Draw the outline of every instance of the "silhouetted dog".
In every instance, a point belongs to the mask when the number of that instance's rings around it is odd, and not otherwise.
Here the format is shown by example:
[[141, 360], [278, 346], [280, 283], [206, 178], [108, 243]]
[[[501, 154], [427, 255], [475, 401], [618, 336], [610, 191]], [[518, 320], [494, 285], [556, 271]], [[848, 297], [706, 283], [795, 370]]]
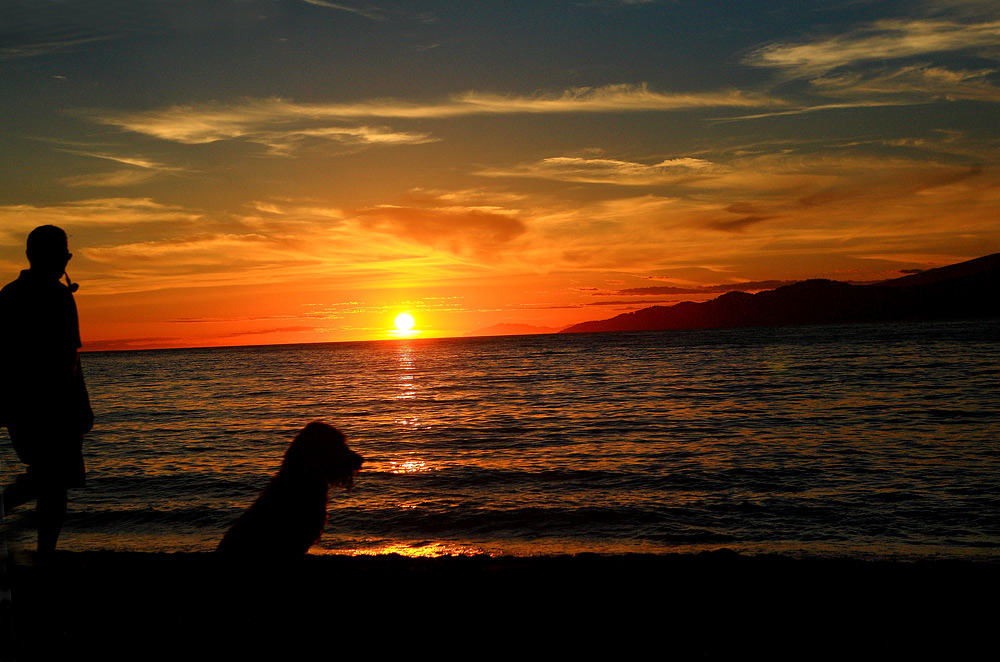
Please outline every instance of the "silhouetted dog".
[[290, 444], [277, 474], [255, 502], [233, 525], [220, 542], [216, 551], [232, 555], [290, 560], [300, 559], [321, 536], [326, 522], [329, 486], [339, 485], [349, 489], [353, 486], [353, 476], [360, 468], [364, 458], [347, 448], [343, 434], [334, 427], [318, 422], [312, 422], [305, 427]]

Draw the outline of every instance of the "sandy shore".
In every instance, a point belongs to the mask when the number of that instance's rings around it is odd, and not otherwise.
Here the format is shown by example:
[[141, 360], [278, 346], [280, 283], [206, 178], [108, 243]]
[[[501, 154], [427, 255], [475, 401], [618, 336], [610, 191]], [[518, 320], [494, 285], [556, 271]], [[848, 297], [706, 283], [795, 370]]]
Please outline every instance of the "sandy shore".
[[653, 648], [657, 656], [725, 659], [755, 651], [772, 658], [837, 659], [861, 654], [972, 654], [976, 641], [992, 641], [1000, 586], [1000, 561], [932, 561], [912, 562], [743, 556], [725, 550], [694, 555], [421, 558], [310, 556], [294, 568], [224, 566], [213, 554], [59, 553], [49, 563], [33, 565], [15, 557], [8, 566], [12, 600], [4, 610], [3, 659], [66, 659], [91, 650], [103, 659], [196, 659], [213, 655], [242, 655], [247, 660], [303, 654], [330, 657], [392, 653], [418, 657], [491, 657], [495, 654], [595, 652], [633, 658]]

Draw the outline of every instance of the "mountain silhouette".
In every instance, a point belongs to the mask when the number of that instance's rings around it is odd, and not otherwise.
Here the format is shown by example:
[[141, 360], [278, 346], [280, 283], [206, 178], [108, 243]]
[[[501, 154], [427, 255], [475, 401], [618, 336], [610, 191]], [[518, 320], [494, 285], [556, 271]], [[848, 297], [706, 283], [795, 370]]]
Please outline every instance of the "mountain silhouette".
[[853, 284], [823, 279], [808, 280], [754, 294], [732, 291], [706, 302], [683, 302], [670, 306], [654, 306], [603, 320], [581, 323], [565, 328], [563, 333], [794, 325], [1000, 317], [1000, 297], [996, 294], [1000, 281], [1000, 253], [873, 284]]

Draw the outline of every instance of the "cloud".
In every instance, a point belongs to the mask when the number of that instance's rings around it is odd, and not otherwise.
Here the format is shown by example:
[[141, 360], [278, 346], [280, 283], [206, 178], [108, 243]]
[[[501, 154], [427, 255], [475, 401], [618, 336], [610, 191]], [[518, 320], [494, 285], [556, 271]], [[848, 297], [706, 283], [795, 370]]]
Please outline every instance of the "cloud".
[[176, 227], [194, 223], [201, 215], [179, 207], [160, 204], [148, 198], [101, 198], [67, 202], [53, 205], [39, 206], [25, 204], [0, 206], [0, 242], [7, 241], [14, 244], [21, 244], [25, 238], [21, 235], [40, 225], [55, 224], [69, 231], [94, 227], [119, 228], [150, 224], [162, 224]]
[[[919, 250], [973, 256], [979, 251], [966, 246], [996, 243], [995, 210], [1000, 200], [1000, 176], [994, 166], [976, 168], [953, 163], [887, 157], [825, 147], [820, 154], [785, 153], [736, 158], [701, 168], [698, 159], [671, 159], [663, 170], [706, 171], [665, 195], [636, 195], [634, 186], [598, 190], [606, 199], [553, 197], [544, 192], [479, 189], [414, 189], [385, 203], [351, 211], [321, 199], [265, 197], [226, 212], [204, 213], [143, 198], [104, 198], [39, 206], [11, 205], [0, 207], [0, 259], [23, 262], [23, 240], [28, 230], [44, 222], [62, 225], [73, 235], [74, 279], [84, 281], [87, 294], [115, 294], [162, 289], [323, 281], [324, 287], [387, 288], [406, 282], [416, 287], [525, 274], [615, 274], [641, 276], [684, 265], [745, 264], [749, 255], [760, 261], [789, 260], [804, 267], [821, 254], [854, 256], [908, 254]], [[624, 160], [568, 158], [557, 166], [597, 171], [603, 177], [648, 177], [653, 166]], [[652, 290], [599, 299], [672, 297], [672, 292]], [[792, 271], [789, 277], [817, 274]]]
[[108, 160], [127, 165], [145, 169], [160, 170], [179, 170], [179, 168], [173, 168], [161, 163], [142, 157], [117, 156], [113, 154], [72, 149], [61, 148], [59, 151], [76, 155], [98, 159]]
[[137, 185], [145, 182], [156, 176], [157, 172], [148, 170], [116, 170], [108, 172], [66, 177], [59, 180], [68, 186], [73, 187], [117, 187]]
[[349, 6], [338, 3], [329, 2], [328, 0], [301, 0], [304, 2], [316, 6], [343, 11], [355, 14], [371, 20], [380, 21], [386, 21], [386, 17], [379, 13], [378, 8], [362, 9]]
[[638, 85], [620, 84], [597, 87], [582, 87], [569, 89], [560, 94], [526, 96], [507, 96], [475, 92], [469, 92], [453, 97], [452, 105], [456, 111], [463, 110], [467, 113], [537, 113], [661, 111], [717, 107], [744, 107], [781, 105], [781, 101], [761, 95], [734, 90], [700, 93], [661, 93], [650, 90], [647, 84], [643, 83]]
[[378, 118], [403, 119], [432, 119], [489, 114], [626, 112], [683, 110], [692, 108], [781, 106], [775, 99], [738, 91], [680, 94], [654, 92], [642, 84], [576, 88], [559, 93], [528, 96], [506, 96], [467, 91], [441, 103], [419, 104], [388, 100], [347, 103], [301, 103], [279, 98], [250, 100], [228, 104], [216, 103], [184, 105], [134, 112], [84, 111], [93, 121], [129, 131], [184, 144], [200, 144], [243, 138], [269, 145], [286, 144], [308, 137], [372, 144], [417, 144], [433, 140], [426, 134], [395, 133], [390, 128], [329, 126], [328, 122]]
[[300, 215], [330, 218], [342, 218], [344, 214], [340, 208], [331, 206], [320, 199], [311, 197], [306, 198], [300, 197], [270, 197], [268, 201], [255, 200], [247, 204], [259, 210], [282, 215]]
[[450, 190], [442, 190], [414, 188], [403, 197], [405, 201], [412, 204], [435, 206], [462, 206], [500, 210], [504, 209], [509, 205], [526, 202], [529, 197], [527, 194], [489, 188], [485, 188]]
[[95, 340], [83, 340], [82, 351], [114, 351], [123, 350], [146, 349], [157, 347], [166, 347], [189, 346], [190, 339], [173, 336], [157, 336], [153, 337], [145, 337], [121, 339]]
[[747, 63], [757, 66], [778, 68], [800, 76], [819, 75], [837, 68], [863, 62], [918, 57], [936, 53], [967, 51], [978, 48], [1000, 46], [1000, 22], [962, 23], [940, 20], [895, 20], [880, 21], [862, 26], [850, 33], [794, 43], [775, 43], [752, 52], [746, 59]]
[[153, 111], [95, 116], [91, 117], [100, 123], [165, 140], [191, 145], [204, 144], [225, 140], [242, 139], [264, 145], [274, 154], [286, 154], [305, 144], [325, 141], [351, 145], [385, 145], [420, 144], [437, 140], [426, 133], [398, 132], [386, 127], [372, 126], [332, 126], [325, 122], [339, 116], [318, 105], [297, 104], [277, 99], [272, 99], [231, 105], [211, 104], [196, 106], [177, 106]]
[[[483, 176], [536, 178], [568, 182], [638, 186], [671, 185], [679, 189], [671, 192], [678, 195], [696, 195], [697, 191], [684, 192], [680, 189], [711, 190], [726, 192], [747, 191], [761, 195], [819, 187], [831, 184], [846, 170], [867, 165], [862, 159], [854, 159], [845, 164], [844, 157], [824, 158], [799, 156], [789, 153], [735, 159], [725, 164], [698, 158], [679, 157], [652, 164], [646, 164], [620, 160], [571, 157], [557, 157], [506, 168], [492, 168], [475, 173]], [[719, 226], [746, 225], [755, 221], [765, 220], [759, 212], [739, 212], [745, 219], [738, 224], [729, 219]]]
[[[338, 252], [336, 243], [314, 231], [302, 237], [271, 234], [211, 231], [163, 236], [171, 228], [161, 228], [159, 236], [143, 241], [85, 246], [75, 251], [85, 257], [90, 270], [81, 272], [77, 280], [86, 281], [88, 293], [102, 294], [150, 291], [168, 288], [193, 288], [227, 286], [244, 286], [315, 277], [328, 270], [328, 264], [345, 256]], [[330, 273], [331, 278], [350, 277], [358, 268], [349, 268]], [[345, 259], [343, 264], [354, 265], [353, 261]]]
[[26, 41], [22, 43], [13, 43], [0, 47], [0, 61], [27, 58], [71, 51], [83, 45], [108, 39], [111, 37], [102, 35], [103, 36], [86, 36], [72, 37], [47, 41]]
[[[548, 271], [612, 271], [636, 275], [681, 265], [704, 264], [707, 255], [717, 264], [744, 263], [750, 254], [764, 260], [780, 259], [804, 266], [817, 256], [848, 255], [876, 254], [909, 253], [922, 244], [955, 247], [977, 243], [982, 249], [964, 249], [969, 257], [990, 252], [989, 243], [997, 240], [993, 211], [1000, 200], [1000, 175], [995, 168], [978, 168], [943, 162], [923, 161], [826, 150], [821, 155], [788, 154], [736, 159], [726, 164], [730, 169], [673, 191], [674, 197], [650, 195], [609, 200], [528, 208], [523, 218], [529, 230], [521, 255], [525, 264], [545, 265]], [[816, 276], [815, 269], [789, 272], [795, 277]]]
[[317, 329], [311, 326], [290, 326], [288, 327], [281, 327], [233, 332], [218, 334], [218, 338], [232, 338], [280, 333], [290, 333], [313, 332]]
[[891, 95], [904, 96], [920, 100], [934, 99], [1000, 102], [1000, 88], [990, 83], [986, 78], [998, 72], [994, 69], [966, 70], [953, 70], [942, 67], [920, 64], [896, 69], [873, 72], [857, 72], [819, 77], [809, 82], [817, 92], [833, 96], [854, 96]]
[[325, 106], [318, 104], [298, 104], [279, 99], [268, 99], [226, 105], [215, 103], [198, 105], [176, 106], [158, 110], [129, 113], [88, 114], [99, 123], [118, 127], [125, 130], [183, 144], [204, 144], [218, 141], [242, 138], [273, 147], [286, 147], [309, 138], [361, 144], [368, 143], [400, 143], [427, 142], [430, 138], [425, 134], [397, 133], [383, 127], [322, 125], [318, 123], [337, 118], [359, 117], [360, 113], [337, 112], [337, 106]]
[[254, 245], [272, 241], [268, 237], [252, 234], [242, 235], [206, 233], [196, 235], [166, 238], [152, 241], [83, 249], [86, 255], [96, 262], [138, 262], [177, 255], [181, 255], [184, 263], [193, 266], [197, 265], [199, 255], [209, 258], [213, 261], [231, 261], [239, 259], [239, 249], [247, 245]]
[[644, 300], [623, 300], [607, 301], [591, 302], [583, 305], [587, 306], [646, 306], [664, 303], [672, 303], [672, 299], [648, 299]]
[[21, 267], [25, 235], [34, 227], [51, 222], [69, 231], [74, 254], [73, 276], [86, 284], [87, 294], [101, 295], [179, 288], [230, 286], [322, 279], [333, 288], [345, 283], [354, 288], [381, 287], [405, 277], [409, 280], [449, 278], [495, 267], [498, 252], [526, 231], [516, 212], [499, 206], [446, 204], [442, 197], [429, 196], [425, 205], [382, 206], [353, 213], [312, 200], [267, 199], [248, 203], [242, 210], [204, 214], [142, 198], [107, 198], [58, 203], [45, 206], [19, 205], [0, 206], [0, 265], [11, 271]]
[[186, 208], [158, 203], [148, 198], [103, 198], [44, 205], [0, 205], [0, 247], [11, 256], [23, 254], [24, 237], [34, 226], [52, 223], [67, 230], [75, 254], [74, 274], [88, 279], [88, 293], [116, 293], [178, 287], [255, 282], [308, 272], [328, 259], [342, 258], [349, 263], [359, 249], [338, 247], [338, 243], [357, 245], [343, 240], [356, 239], [337, 231], [339, 220], [330, 210], [319, 209], [309, 216], [304, 208], [294, 208], [295, 217], [223, 214], [211, 217]]
[[409, 207], [385, 205], [377, 207], [359, 210], [356, 215], [364, 227], [415, 241], [430, 246], [441, 247], [455, 254], [471, 253], [481, 255], [498, 250], [526, 231], [525, 225], [514, 213], [496, 208], [454, 207]]
[[182, 168], [172, 167], [140, 156], [121, 156], [108, 153], [74, 149], [60, 148], [59, 151], [84, 157], [109, 161], [130, 166], [137, 169], [119, 169], [114, 171], [66, 177], [60, 180], [69, 187], [111, 187], [130, 186], [143, 183], [164, 172], [181, 172]]
[[732, 219], [728, 218], [711, 222], [709, 226], [725, 232], [741, 232], [748, 228], [768, 220], [773, 216], [757, 215], [747, 215]]
[[901, 100], [876, 100], [866, 99], [857, 101], [838, 103], [816, 104], [780, 110], [718, 118], [713, 119], [713, 123], [722, 123], [732, 121], [758, 119], [772, 117], [787, 116], [835, 110], [913, 105], [923, 101]]
[[252, 233], [236, 234], [215, 231], [154, 238], [146, 241], [85, 247], [77, 251], [97, 266], [98, 279], [117, 291], [134, 291], [161, 289], [165, 287], [199, 287], [241, 283], [248, 284], [275, 278], [283, 272], [287, 275], [305, 267], [313, 269], [323, 261], [312, 253], [307, 243], [293, 238]]
[[[302, 243], [322, 259], [359, 269], [419, 271], [425, 273], [461, 265], [463, 269], [473, 268], [475, 263], [495, 265], [499, 254], [527, 232], [520, 210], [503, 206], [521, 197], [500, 192], [493, 196], [484, 190], [436, 191], [417, 189], [404, 195], [394, 204], [385, 204], [353, 210], [324, 207], [310, 201], [278, 200], [256, 201], [250, 206], [258, 214], [241, 217], [241, 225], [271, 237], [280, 233], [302, 238]], [[495, 204], [483, 204], [488, 200]]]
[[692, 158], [681, 158], [669, 159], [652, 165], [609, 159], [590, 159], [574, 157], [551, 157], [535, 163], [525, 164], [506, 169], [496, 168], [481, 171], [475, 174], [497, 177], [529, 177], [571, 182], [628, 185], [651, 185], [673, 183], [693, 176], [707, 174], [720, 169], [717, 165], [705, 160]]
[[731, 283], [708, 286], [689, 287], [667, 286], [656, 286], [622, 289], [611, 292], [601, 292], [593, 294], [593, 296], [642, 296], [665, 295], [694, 295], [717, 294], [733, 291], [754, 292], [773, 289], [796, 282], [789, 280], [770, 280], [766, 281], [749, 281], [738, 283]]
[[263, 131], [257, 134], [248, 134], [244, 137], [251, 141], [266, 145], [271, 153], [277, 155], [288, 154], [300, 148], [309, 142], [322, 141], [331, 141], [346, 145], [360, 146], [371, 145], [413, 145], [434, 142], [440, 140], [426, 133], [399, 132], [383, 127], [359, 126], [361, 127], [326, 127], [281, 131]]

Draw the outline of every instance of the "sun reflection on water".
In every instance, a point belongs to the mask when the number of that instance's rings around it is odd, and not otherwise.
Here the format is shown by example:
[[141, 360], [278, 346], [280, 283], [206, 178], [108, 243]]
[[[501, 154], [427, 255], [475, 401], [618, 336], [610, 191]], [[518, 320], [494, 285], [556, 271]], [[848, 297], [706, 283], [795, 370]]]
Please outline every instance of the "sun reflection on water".
[[429, 543], [386, 543], [375, 547], [331, 550], [324, 550], [314, 549], [309, 553], [323, 555], [371, 556], [395, 554], [412, 558], [432, 558], [446, 556], [466, 556], [479, 555], [500, 556], [498, 552], [487, 550], [479, 547], [438, 542]]
[[397, 368], [396, 383], [399, 390], [396, 394], [392, 396], [392, 400], [407, 400], [415, 398], [416, 392], [415, 376], [413, 372], [415, 369], [415, 353], [410, 344], [399, 344], [397, 356]]
[[415, 398], [416, 394], [416, 386], [412, 383], [413, 377], [412, 375], [402, 375], [398, 377], [398, 382], [399, 392], [392, 397], [393, 400], [409, 400]]
[[400, 462], [392, 461], [390, 463], [390, 472], [394, 474], [405, 474], [425, 472], [431, 470], [424, 461], [416, 460], [409, 460]]

